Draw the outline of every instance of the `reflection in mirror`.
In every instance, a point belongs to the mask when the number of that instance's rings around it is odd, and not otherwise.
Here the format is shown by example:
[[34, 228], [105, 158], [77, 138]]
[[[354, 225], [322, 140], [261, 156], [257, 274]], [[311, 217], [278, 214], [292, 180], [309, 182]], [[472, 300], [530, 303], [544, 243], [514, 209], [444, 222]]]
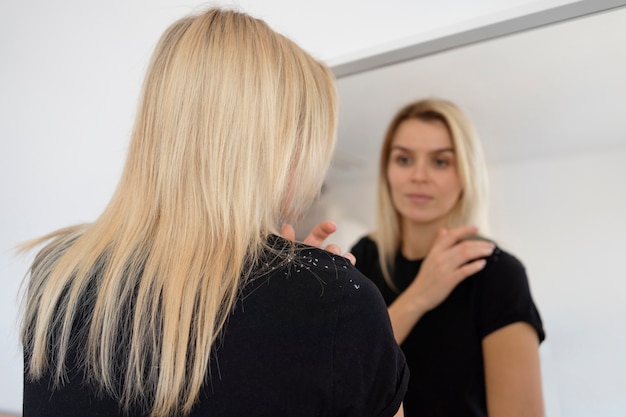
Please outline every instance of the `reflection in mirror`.
[[534, 298], [541, 311], [548, 339], [540, 347], [547, 416], [626, 416], [625, 382], [626, 368], [626, 312], [622, 300], [626, 291], [626, 272], [620, 261], [626, 252], [626, 84], [626, 9], [622, 8], [519, 33], [340, 78], [338, 84], [341, 103], [338, 150], [322, 197], [297, 230], [305, 230], [319, 219], [333, 219], [340, 227], [334, 241], [349, 248], [357, 238], [371, 230], [374, 222], [377, 157], [387, 122], [403, 104], [423, 97], [442, 97], [457, 103], [474, 122], [484, 146], [489, 167], [491, 191], [490, 208], [491, 237], [520, 257], [526, 266]]

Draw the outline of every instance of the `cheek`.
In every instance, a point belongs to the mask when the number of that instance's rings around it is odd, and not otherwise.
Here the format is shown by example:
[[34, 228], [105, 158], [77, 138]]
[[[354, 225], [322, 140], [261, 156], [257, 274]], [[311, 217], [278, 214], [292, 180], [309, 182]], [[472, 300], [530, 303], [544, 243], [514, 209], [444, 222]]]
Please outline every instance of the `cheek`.
[[456, 173], [455, 173], [446, 178], [443, 182], [443, 188], [445, 192], [451, 199], [458, 200], [461, 195], [462, 191], [462, 187], [459, 179]]
[[397, 189], [399, 185], [401, 185], [402, 180], [397, 171], [390, 168], [387, 171], [387, 182], [391, 193], [393, 194], [395, 189]]
[[402, 183], [402, 174], [399, 170], [395, 169], [391, 166], [387, 169], [387, 182], [392, 188]]

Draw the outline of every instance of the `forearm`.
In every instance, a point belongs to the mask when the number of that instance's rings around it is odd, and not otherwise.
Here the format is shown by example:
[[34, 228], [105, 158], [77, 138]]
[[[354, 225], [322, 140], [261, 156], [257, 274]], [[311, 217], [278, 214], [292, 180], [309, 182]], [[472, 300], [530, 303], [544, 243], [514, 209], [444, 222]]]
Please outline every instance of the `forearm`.
[[403, 293], [389, 306], [388, 310], [395, 338], [398, 344], [402, 344], [420, 319], [428, 310], [420, 301], [419, 297], [415, 297], [410, 288]]

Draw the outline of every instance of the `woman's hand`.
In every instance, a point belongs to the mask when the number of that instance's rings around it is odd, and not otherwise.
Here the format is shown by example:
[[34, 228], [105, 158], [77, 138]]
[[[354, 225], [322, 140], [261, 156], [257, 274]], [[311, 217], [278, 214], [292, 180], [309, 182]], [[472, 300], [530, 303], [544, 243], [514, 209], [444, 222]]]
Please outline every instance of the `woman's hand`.
[[431, 310], [443, 302], [457, 285], [466, 278], [480, 271], [486, 264], [486, 260], [482, 259], [492, 254], [495, 246], [492, 242], [481, 240], [461, 240], [477, 233], [477, 228], [469, 226], [463, 226], [452, 229], [443, 229], [439, 232], [414, 281], [396, 300], [389, 308], [390, 315], [396, 339], [401, 344], [424, 313]]
[[[328, 221], [322, 221], [313, 228], [303, 242], [308, 245], [321, 248], [321, 246], [328, 237], [338, 229], [335, 223]], [[356, 262], [356, 259], [352, 253], [343, 253], [340, 247], [335, 244], [330, 244], [323, 248], [323, 249], [336, 255], [342, 256], [348, 259], [353, 266]], [[295, 241], [295, 229], [289, 224], [284, 224], [281, 229], [281, 234], [284, 238]]]
[[411, 291], [417, 301], [426, 312], [442, 303], [452, 291], [461, 281], [483, 269], [486, 264], [485, 258], [493, 253], [495, 246], [492, 242], [484, 240], [461, 240], [478, 232], [477, 227], [463, 226], [452, 229], [442, 229], [438, 234], [430, 251], [424, 261], [416, 278], [407, 291]]

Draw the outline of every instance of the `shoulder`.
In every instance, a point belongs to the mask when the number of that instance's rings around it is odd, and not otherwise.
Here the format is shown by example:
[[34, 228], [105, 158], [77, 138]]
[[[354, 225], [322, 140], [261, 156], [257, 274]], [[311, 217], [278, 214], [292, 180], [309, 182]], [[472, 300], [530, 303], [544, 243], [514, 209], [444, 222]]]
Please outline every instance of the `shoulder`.
[[482, 337], [500, 328], [518, 321], [528, 322], [537, 332], [540, 341], [545, 338], [541, 317], [532, 297], [525, 266], [517, 257], [501, 248], [497, 247], [493, 254], [487, 260], [487, 264], [483, 270], [477, 274], [476, 278], [480, 289], [480, 305], [482, 328]]
[[246, 292], [255, 292], [270, 285], [274, 289], [270, 291], [278, 295], [282, 294], [293, 302], [298, 299], [300, 303], [306, 300], [315, 303], [344, 302], [348, 299], [353, 306], [366, 305], [379, 298], [378, 289], [359, 270], [352, 265], [348, 259], [319, 248], [300, 243], [290, 243], [281, 238], [274, 237], [268, 255], [262, 259], [254, 273], [254, 279], [246, 287]]
[[336, 302], [337, 326], [339, 331], [344, 331], [348, 328], [357, 329], [370, 329], [374, 327], [390, 327], [389, 319], [385, 302], [375, 283], [358, 269], [350, 263], [348, 259], [318, 248], [298, 243], [296, 247], [296, 255], [290, 269], [289, 275], [299, 274], [300, 285], [306, 287], [315, 286], [319, 291], [309, 291], [313, 296], [322, 298], [329, 302]]
[[319, 278], [323, 279], [325, 287], [341, 293], [341, 298], [364, 308], [370, 308], [382, 299], [378, 290], [374, 284], [354, 266], [350, 262], [347, 258], [333, 254], [325, 250], [305, 245], [298, 245], [298, 249], [295, 261], [296, 272], [304, 267], [309, 273], [317, 276]]
[[[504, 286], [508, 287], [520, 285], [524, 287], [528, 287], [528, 281], [525, 267], [521, 260], [514, 255], [497, 246], [492, 255], [487, 258], [487, 263], [484, 269], [479, 273], [486, 282], [497, 286]], [[506, 280], [502, 280], [501, 277], [506, 277]]]

